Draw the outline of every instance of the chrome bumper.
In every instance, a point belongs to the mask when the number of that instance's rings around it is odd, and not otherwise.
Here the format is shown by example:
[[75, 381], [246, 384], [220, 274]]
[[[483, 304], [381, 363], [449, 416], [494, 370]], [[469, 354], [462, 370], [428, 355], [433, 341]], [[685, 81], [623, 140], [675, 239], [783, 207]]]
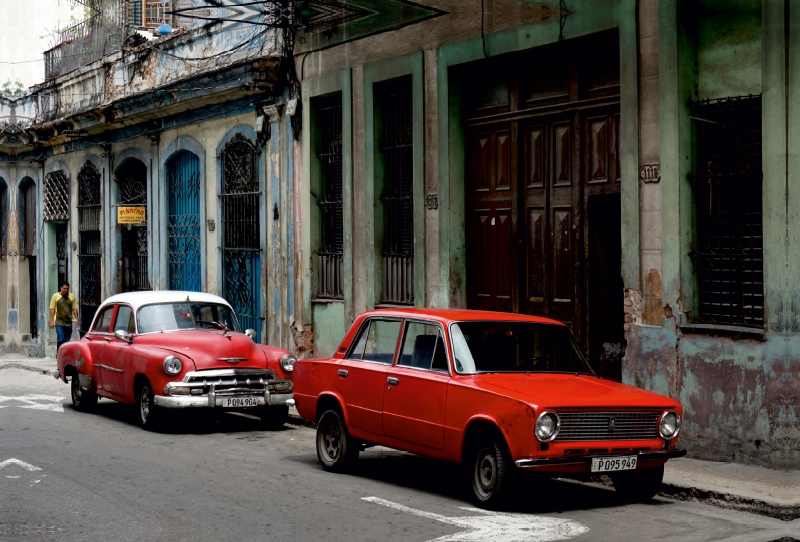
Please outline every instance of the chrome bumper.
[[[209, 394], [198, 396], [154, 396], [154, 404], [163, 408], [177, 409], [196, 408], [213, 408], [222, 407], [224, 398], [229, 396], [220, 396]], [[254, 396], [252, 395], [236, 395], [237, 398], [252, 398], [256, 399], [258, 406], [278, 406], [285, 405], [290, 407], [295, 405], [295, 401], [292, 393], [286, 394], [267, 394]]]
[[635, 454], [631, 453], [583, 455], [576, 457], [565, 457], [534, 459], [526, 459], [518, 460], [514, 463], [520, 468], [531, 469], [546, 467], [591, 464], [593, 458], [597, 458], [608, 457], [612, 455], [627, 456], [636, 455], [639, 462], [651, 461], [682, 457], [686, 455], [686, 450], [678, 449], [673, 450], [655, 451], [641, 451]]

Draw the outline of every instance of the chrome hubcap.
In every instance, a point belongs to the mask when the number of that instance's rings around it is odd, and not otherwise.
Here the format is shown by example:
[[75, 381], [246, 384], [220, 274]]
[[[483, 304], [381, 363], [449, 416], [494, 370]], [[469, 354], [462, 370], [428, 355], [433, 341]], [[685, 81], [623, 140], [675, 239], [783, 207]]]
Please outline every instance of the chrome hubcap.
[[147, 422], [150, 412], [149, 391], [147, 387], [144, 387], [141, 392], [140, 407], [141, 417], [143, 422]]
[[328, 458], [332, 461], [336, 460], [340, 454], [341, 442], [341, 436], [340, 429], [336, 423], [330, 422], [327, 425], [321, 436], [322, 439], [323, 449]]
[[485, 497], [489, 496], [493, 490], [496, 477], [496, 464], [494, 454], [489, 449], [484, 449], [478, 456], [475, 467], [475, 475], [476, 489]]

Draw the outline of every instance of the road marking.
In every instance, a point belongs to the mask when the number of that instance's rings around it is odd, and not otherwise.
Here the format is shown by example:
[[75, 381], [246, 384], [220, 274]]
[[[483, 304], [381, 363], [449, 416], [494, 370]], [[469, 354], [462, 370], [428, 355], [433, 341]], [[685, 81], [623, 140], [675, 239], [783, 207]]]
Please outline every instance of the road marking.
[[[25, 403], [27, 405], [11, 405], [23, 408], [37, 410], [41, 410], [64, 413], [62, 401], [65, 397], [58, 396], [38, 394], [27, 395], [14, 397], [8, 396], [0, 396], [0, 403], [11, 401], [17, 401]], [[8, 408], [8, 405], [0, 405], [0, 408]], [[45, 401], [48, 403], [43, 403]]]
[[37, 471], [41, 471], [42, 469], [33, 465], [19, 460], [15, 458], [11, 458], [0, 463], [0, 470], [10, 465], [14, 464], [24, 469], [32, 472]]
[[588, 532], [589, 528], [575, 521], [544, 516], [486, 511], [474, 508], [458, 507], [466, 511], [479, 513], [484, 515], [457, 517], [449, 517], [411, 508], [389, 501], [375, 497], [366, 497], [362, 500], [430, 519], [436, 520], [467, 529], [463, 532], [434, 539], [428, 542], [546, 542], [569, 539]]

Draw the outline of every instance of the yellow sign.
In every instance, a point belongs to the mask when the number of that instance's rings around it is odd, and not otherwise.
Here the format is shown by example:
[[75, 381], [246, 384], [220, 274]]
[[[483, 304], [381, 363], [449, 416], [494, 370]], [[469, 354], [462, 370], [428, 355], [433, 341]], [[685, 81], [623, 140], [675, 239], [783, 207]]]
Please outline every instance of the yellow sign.
[[120, 206], [118, 209], [118, 224], [140, 224], [146, 222], [146, 207], [142, 206]]

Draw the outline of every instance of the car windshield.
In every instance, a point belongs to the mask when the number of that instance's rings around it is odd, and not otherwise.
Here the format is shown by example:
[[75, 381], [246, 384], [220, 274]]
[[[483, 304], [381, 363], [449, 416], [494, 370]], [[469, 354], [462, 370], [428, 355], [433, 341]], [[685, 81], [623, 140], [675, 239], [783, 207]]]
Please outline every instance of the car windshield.
[[228, 306], [216, 303], [181, 302], [183, 303], [165, 303], [142, 306], [138, 311], [139, 333], [145, 333], [193, 329], [222, 329], [222, 325], [233, 331], [239, 331], [238, 324], [233, 312]]
[[528, 372], [549, 373], [570, 373], [593, 374], [568, 328], [560, 325], [519, 322], [463, 322], [451, 324], [450, 328], [456, 369], [459, 374]]

